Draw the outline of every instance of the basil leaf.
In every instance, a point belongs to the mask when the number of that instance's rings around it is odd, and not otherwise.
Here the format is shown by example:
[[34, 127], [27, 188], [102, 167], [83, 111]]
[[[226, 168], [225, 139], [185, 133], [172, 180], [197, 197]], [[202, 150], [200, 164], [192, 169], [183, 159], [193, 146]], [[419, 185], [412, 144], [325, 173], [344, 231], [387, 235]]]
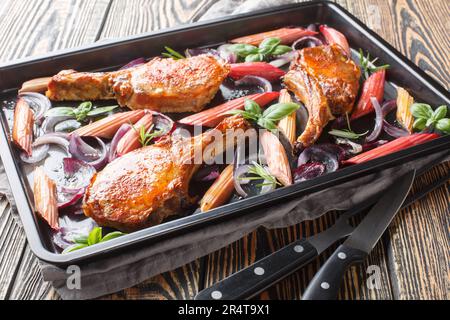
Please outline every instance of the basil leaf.
[[426, 127], [429, 127], [433, 125], [436, 121], [431, 117], [432, 118], [427, 119], [426, 123]]
[[245, 57], [245, 62], [259, 62], [264, 61], [265, 58], [263, 54], [258, 53], [256, 54], [250, 54]]
[[295, 111], [300, 107], [298, 104], [294, 103], [278, 103], [271, 106], [264, 111], [262, 116], [266, 119], [275, 122], [280, 120]]
[[247, 99], [244, 105], [245, 111], [250, 112], [256, 115], [260, 115], [262, 112], [262, 111], [259, 105], [254, 101], [250, 99]]
[[87, 244], [75, 244], [71, 246], [70, 246], [63, 250], [62, 254], [68, 253], [70, 252], [84, 248], [88, 246]]
[[433, 116], [433, 111], [430, 105], [422, 103], [414, 103], [410, 108], [411, 112], [415, 118], [421, 118], [428, 119]]
[[443, 105], [439, 107], [433, 112], [433, 117], [432, 115], [433, 120], [437, 121], [446, 117], [447, 113], [447, 106], [445, 105]]
[[445, 119], [440, 119], [436, 124], [436, 129], [437, 129], [444, 132], [448, 134], [450, 134], [450, 119], [448, 118], [443, 118]]
[[278, 129], [277, 128], [276, 124], [272, 121], [263, 117], [262, 117], [258, 119], [257, 123], [259, 126], [269, 130], [269, 131], [274, 132]]
[[99, 115], [110, 112], [111, 111], [119, 107], [117, 106], [119, 105], [114, 105], [116, 106], [108, 106], [96, 108], [92, 110], [87, 113], [87, 116], [94, 116]]
[[115, 238], [125, 235], [126, 234], [118, 231], [113, 232], [109, 233], [102, 238], [100, 242], [103, 242], [114, 239]]
[[260, 43], [259, 48], [262, 49], [267, 48], [271, 48], [275, 47], [279, 45], [281, 41], [279, 38], [274, 37], [272, 38], [266, 38]]
[[238, 114], [244, 117], [245, 119], [254, 120], [256, 121], [258, 118], [258, 116], [252, 113], [242, 110], [232, 110], [228, 112], [225, 114], [234, 115], [238, 115]]
[[102, 238], [102, 228], [100, 227], [95, 227], [89, 234], [87, 241], [89, 246], [92, 245], [96, 244], [100, 242]]
[[414, 121], [413, 126], [413, 128], [420, 131], [424, 130], [426, 128], [426, 124], [427, 120], [423, 118], [418, 118]]
[[49, 109], [45, 114], [45, 117], [64, 116], [75, 116], [74, 109], [75, 108], [67, 107], [57, 107]]
[[282, 45], [280, 45], [276, 47], [274, 51], [271, 52], [272, 55], [276, 56], [284, 54], [288, 52], [292, 51], [292, 48], [288, 46]]
[[79, 237], [74, 239], [74, 242], [77, 244], [86, 244], [87, 246], [88, 242], [88, 237], [86, 236], [81, 236]]
[[246, 44], [234, 44], [229, 47], [229, 50], [239, 55], [240, 56], [246, 56], [250, 54], [253, 54], [258, 53], [258, 48], [252, 45]]

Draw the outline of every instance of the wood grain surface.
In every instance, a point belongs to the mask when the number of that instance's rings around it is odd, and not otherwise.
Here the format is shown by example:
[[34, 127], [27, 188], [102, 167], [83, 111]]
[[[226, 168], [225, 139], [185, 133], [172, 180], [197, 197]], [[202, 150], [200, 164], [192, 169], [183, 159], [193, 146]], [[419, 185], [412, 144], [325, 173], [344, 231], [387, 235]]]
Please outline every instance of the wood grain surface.
[[[215, 4], [218, 0], [174, 0], [160, 1], [130, 0], [126, 1], [112, 0], [55, 0], [2, 0], [0, 7], [0, 61], [6, 61], [93, 42], [104, 39], [121, 37], [155, 30], [189, 22], [201, 12]], [[362, 266], [353, 268], [347, 273], [340, 295], [340, 299], [448, 299], [450, 283], [449, 256], [450, 249], [449, 192], [447, 184], [400, 212], [383, 238]], [[346, 8], [445, 87], [450, 89], [450, 37], [450, 2], [445, 0], [416, 0], [412, 1], [396, 0], [337, 0], [339, 4]], [[258, 229], [233, 244], [175, 270], [154, 277], [136, 286], [108, 296], [102, 299], [190, 299], [201, 289], [254, 262], [264, 256], [299, 238], [324, 230], [335, 221], [336, 213], [332, 212], [318, 219], [287, 228], [272, 230]], [[0, 198], [0, 299], [58, 299], [58, 295], [40, 276], [37, 260], [30, 251], [23, 233], [12, 217], [6, 200]], [[299, 299], [307, 283], [334, 248], [330, 249], [307, 267], [295, 273], [261, 294], [259, 299]], [[417, 190], [448, 172], [450, 163], [441, 165], [416, 181], [412, 191]], [[369, 265], [379, 266], [381, 273], [381, 286], [378, 290], [368, 289], [366, 285]]]

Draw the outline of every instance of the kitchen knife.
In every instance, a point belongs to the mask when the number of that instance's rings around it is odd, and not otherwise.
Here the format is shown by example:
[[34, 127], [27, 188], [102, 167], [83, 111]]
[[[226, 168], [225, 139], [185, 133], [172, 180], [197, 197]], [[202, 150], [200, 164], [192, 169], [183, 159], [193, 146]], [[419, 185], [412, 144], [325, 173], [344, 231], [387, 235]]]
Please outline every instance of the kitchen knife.
[[248, 267], [237, 272], [208, 288], [201, 291], [196, 295], [195, 300], [228, 300], [249, 299], [265, 289], [313, 260], [332, 244], [338, 240], [350, 234], [355, 229], [349, 223], [349, 218], [371, 207], [379, 197], [378, 195], [368, 199], [358, 206], [347, 211], [339, 217], [333, 226], [322, 232], [313, 236], [303, 239], [298, 240], [267, 256]]
[[384, 191], [384, 194], [355, 229], [343, 244], [338, 248], [317, 273], [311, 281], [303, 295], [302, 300], [327, 300], [336, 299], [338, 294], [341, 282], [347, 269], [352, 265], [358, 263], [362, 263], [369, 254], [391, 222], [397, 212], [401, 207], [413, 183], [416, 172], [415, 170], [396, 180], [388, 189]]

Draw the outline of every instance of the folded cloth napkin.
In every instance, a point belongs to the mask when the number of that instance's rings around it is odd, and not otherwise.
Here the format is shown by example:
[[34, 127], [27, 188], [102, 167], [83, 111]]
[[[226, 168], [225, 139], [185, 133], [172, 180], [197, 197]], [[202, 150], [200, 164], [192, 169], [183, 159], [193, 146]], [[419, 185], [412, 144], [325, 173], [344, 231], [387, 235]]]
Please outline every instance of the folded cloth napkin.
[[[118, 255], [100, 259], [79, 265], [81, 272], [81, 282], [80, 289], [71, 289], [66, 285], [69, 275], [66, 269], [40, 261], [40, 266], [44, 279], [51, 282], [63, 299], [89, 299], [115, 292], [135, 285], [157, 274], [176, 268], [223, 247], [239, 239], [261, 226], [268, 228], [276, 228], [290, 226], [306, 220], [315, 219], [331, 210], [344, 210], [359, 204], [366, 199], [377, 194], [386, 188], [398, 177], [410, 170], [428, 168], [436, 164], [450, 159], [450, 150], [444, 150], [438, 153], [395, 167], [359, 178], [352, 181], [281, 204], [275, 206], [269, 210], [255, 211], [227, 221], [205, 227], [201, 229], [137, 249], [129, 250]], [[220, 16], [251, 11], [257, 9], [288, 3], [293, 1], [251, 1], [223, 0], [216, 3], [211, 7], [197, 13], [194, 20], [207, 19]], [[14, 204], [2, 164], [0, 166], [0, 192], [6, 194], [11, 203], [12, 213], [17, 216]]]

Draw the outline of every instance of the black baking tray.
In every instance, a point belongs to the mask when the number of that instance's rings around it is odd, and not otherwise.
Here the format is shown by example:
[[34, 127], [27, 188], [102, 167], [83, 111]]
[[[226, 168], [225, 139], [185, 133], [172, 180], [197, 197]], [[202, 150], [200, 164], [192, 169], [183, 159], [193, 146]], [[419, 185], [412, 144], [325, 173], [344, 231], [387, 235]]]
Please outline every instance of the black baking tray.
[[[391, 65], [388, 75], [388, 80], [408, 89], [412, 95], [433, 106], [450, 105], [450, 97], [449, 92], [339, 5], [325, 1], [288, 5], [241, 15], [192, 24], [113, 41], [107, 41], [71, 50], [67, 50], [37, 58], [26, 59], [10, 64], [0, 65], [0, 95], [12, 94], [25, 81], [33, 78], [55, 74], [61, 70], [71, 68], [81, 71], [97, 71], [114, 69], [137, 57], [157, 56], [165, 45], [178, 49], [180, 43], [183, 48], [217, 45], [233, 38], [269, 30], [289, 25], [307, 25], [311, 23], [327, 24], [344, 32], [353, 48], [363, 48], [384, 63]], [[9, 141], [6, 117], [2, 110], [1, 116], [0, 145], [0, 152], [30, 247], [38, 258], [59, 265], [66, 265], [98, 258], [110, 254], [118, 254], [126, 248], [144, 246], [185, 232], [240, 215], [333, 186], [366, 174], [374, 172], [442, 150], [449, 150], [450, 136], [445, 136], [427, 143], [358, 165], [351, 166], [309, 181], [276, 190], [268, 194], [254, 197], [225, 205], [201, 214], [195, 214], [132, 233], [113, 240], [63, 255], [52, 251], [44, 233], [45, 226], [38, 220], [33, 212], [32, 194], [16, 152]]]

